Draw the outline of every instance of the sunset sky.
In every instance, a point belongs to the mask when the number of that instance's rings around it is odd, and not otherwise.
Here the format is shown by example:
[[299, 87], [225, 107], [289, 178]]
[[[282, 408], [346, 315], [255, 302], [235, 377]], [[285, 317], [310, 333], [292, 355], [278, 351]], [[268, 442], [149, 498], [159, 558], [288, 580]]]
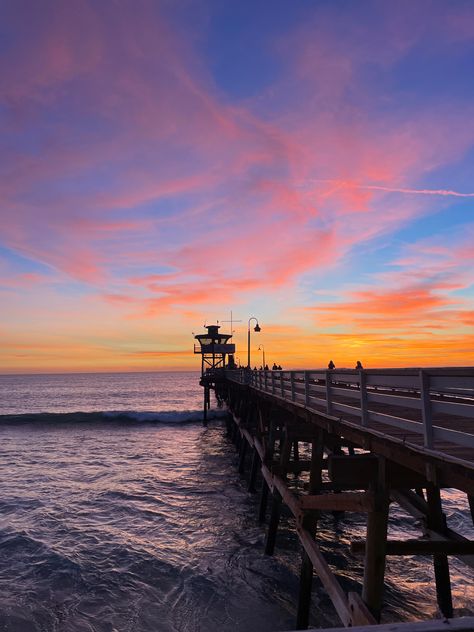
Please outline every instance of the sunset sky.
[[206, 323], [235, 319], [237, 356], [245, 363], [247, 320], [256, 315], [263, 331], [252, 336], [253, 365], [262, 363], [258, 345], [264, 344], [267, 362], [290, 368], [317, 368], [333, 360], [337, 367], [353, 367], [359, 358], [366, 367], [474, 364], [474, 2], [469, 1], [227, 0], [2, 0], [0, 7], [0, 357], [0, 372], [199, 369], [192, 338]]

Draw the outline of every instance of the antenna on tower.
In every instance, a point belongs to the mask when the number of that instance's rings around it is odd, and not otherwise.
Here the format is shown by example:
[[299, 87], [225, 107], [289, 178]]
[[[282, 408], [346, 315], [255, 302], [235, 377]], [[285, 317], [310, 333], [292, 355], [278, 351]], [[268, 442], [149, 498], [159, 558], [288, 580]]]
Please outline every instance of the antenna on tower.
[[236, 322], [244, 322], [241, 320], [234, 320], [233, 317], [233, 313], [231, 309], [230, 314], [230, 320], [226, 321], [228, 320], [220, 321], [224, 323], [230, 322], [230, 329], [231, 335], [230, 339], [232, 339], [234, 331], [233, 328], [233, 323]]

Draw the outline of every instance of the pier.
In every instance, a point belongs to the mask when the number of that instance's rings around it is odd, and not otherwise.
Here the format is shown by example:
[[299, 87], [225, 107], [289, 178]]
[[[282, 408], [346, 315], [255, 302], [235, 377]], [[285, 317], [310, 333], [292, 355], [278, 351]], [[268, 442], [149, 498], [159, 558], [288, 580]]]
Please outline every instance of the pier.
[[[296, 629], [307, 629], [309, 619], [313, 574], [317, 575], [330, 598], [343, 626], [378, 626], [383, 608], [385, 561], [387, 556], [421, 555], [430, 557], [433, 563], [437, 603], [443, 618], [454, 617], [448, 557], [455, 556], [474, 570], [474, 542], [458, 533], [448, 525], [442, 504], [442, 488], [455, 488], [466, 495], [474, 521], [474, 371], [473, 367], [429, 369], [278, 371], [212, 369], [202, 375], [206, 394], [213, 387], [218, 401], [229, 407], [228, 431], [239, 452], [239, 470], [247, 479], [248, 491], [260, 493], [259, 519], [266, 527], [265, 554], [272, 555], [278, 543], [278, 530], [282, 506], [286, 506], [294, 517], [296, 534], [302, 546], [302, 555]], [[352, 512], [366, 516], [366, 537], [350, 543], [351, 554], [363, 556], [364, 570], [360, 590], [346, 593], [318, 545], [317, 530], [321, 512]], [[402, 540], [389, 539], [390, 506], [396, 503], [413, 517], [413, 525], [419, 527], [421, 537]], [[426, 622], [419, 628], [427, 632], [442, 629], [474, 630], [474, 617], [456, 618], [450, 629], [440, 621]], [[397, 624], [396, 630], [419, 629], [414, 624]]]

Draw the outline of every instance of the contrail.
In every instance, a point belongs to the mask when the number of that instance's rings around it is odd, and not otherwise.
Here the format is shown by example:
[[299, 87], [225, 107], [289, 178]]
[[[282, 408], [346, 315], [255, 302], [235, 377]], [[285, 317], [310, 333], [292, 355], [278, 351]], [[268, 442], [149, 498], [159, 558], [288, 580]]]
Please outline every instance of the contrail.
[[357, 187], [362, 189], [377, 190], [389, 192], [394, 192], [412, 194], [432, 195], [449, 196], [460, 197], [464, 198], [469, 197], [474, 197], [474, 193], [464, 193], [452, 190], [438, 189], [434, 190], [428, 189], [419, 189], [397, 188], [388, 187], [373, 185], [356, 185]]
[[326, 182], [335, 184], [342, 188], [354, 188], [368, 190], [376, 190], [386, 192], [427, 195], [448, 196], [467, 198], [474, 197], [474, 193], [465, 193], [447, 189], [422, 189], [400, 188], [384, 186], [358, 184], [335, 179], [316, 179], [312, 182]]

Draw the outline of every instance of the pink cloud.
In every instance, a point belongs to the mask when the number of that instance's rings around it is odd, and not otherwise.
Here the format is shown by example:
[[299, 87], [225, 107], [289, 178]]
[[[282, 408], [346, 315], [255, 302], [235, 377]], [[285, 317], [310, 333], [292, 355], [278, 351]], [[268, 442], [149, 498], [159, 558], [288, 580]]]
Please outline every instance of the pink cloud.
[[317, 323], [323, 327], [342, 326], [350, 331], [367, 332], [396, 331], [408, 335], [422, 331], [455, 331], [472, 324], [473, 313], [471, 298], [461, 292], [468, 290], [473, 284], [472, 267], [474, 260], [474, 250], [471, 245], [470, 229], [466, 226], [462, 235], [455, 240], [451, 237], [451, 247], [446, 246], [435, 241], [420, 241], [406, 247], [407, 256], [400, 258], [393, 262], [394, 270], [372, 275], [377, 284], [346, 292], [340, 302], [329, 305], [319, 305], [311, 309], [316, 315]]
[[[381, 34], [367, 42], [361, 26], [346, 24], [347, 39], [338, 39], [329, 15], [296, 31], [280, 49], [287, 66], [269, 95], [234, 106], [220, 95], [202, 61], [182, 34], [178, 34], [152, 4], [123, 4], [120, 12], [109, 6], [78, 2], [74, 13], [65, 9], [34, 17], [39, 29], [5, 54], [4, 100], [23, 135], [40, 128], [36, 151], [9, 148], [4, 163], [0, 198], [2, 206], [2, 239], [10, 248], [88, 283], [125, 308], [150, 314], [179, 305], [205, 305], [218, 295], [203, 289], [207, 284], [219, 292], [220, 301], [289, 284], [303, 274], [337, 265], [356, 245], [399, 228], [428, 210], [423, 203], [389, 204], [382, 195], [389, 190], [426, 191], [403, 187], [431, 168], [462, 155], [473, 139], [463, 124], [471, 111], [464, 106], [458, 124], [443, 110], [416, 112], [406, 120], [373, 116], [370, 106], [375, 96], [365, 85], [361, 71], [389, 30], [392, 35], [375, 62], [385, 68], [396, 62], [421, 37], [416, 26], [402, 39], [400, 24], [386, 19]], [[175, 272], [164, 276], [117, 272], [117, 266], [171, 267]], [[19, 4], [11, 26], [22, 31], [25, 5]], [[383, 303], [383, 296], [360, 297], [361, 301]], [[74, 129], [75, 118], [96, 124]], [[274, 106], [275, 99], [284, 104], [284, 110]], [[323, 183], [328, 177], [342, 184]], [[348, 98], [348, 90], [355, 92], [356, 100]], [[18, 62], [19, 73], [9, 70]]]

